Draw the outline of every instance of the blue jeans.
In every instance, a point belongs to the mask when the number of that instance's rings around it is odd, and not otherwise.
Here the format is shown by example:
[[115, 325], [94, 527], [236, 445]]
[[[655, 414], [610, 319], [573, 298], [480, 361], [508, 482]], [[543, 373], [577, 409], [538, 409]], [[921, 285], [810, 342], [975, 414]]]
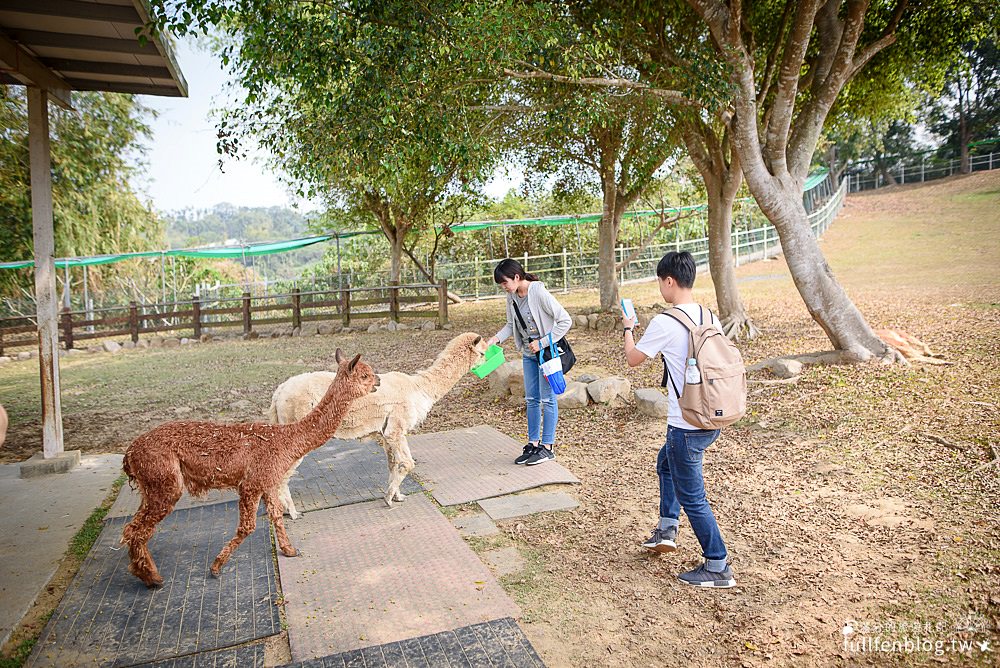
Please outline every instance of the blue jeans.
[[547, 380], [542, 373], [537, 356], [523, 356], [523, 369], [529, 442], [541, 442], [541, 444], [550, 446], [554, 444], [556, 426], [558, 419], [558, 407], [556, 398]]
[[668, 426], [667, 438], [657, 457], [657, 471], [659, 479], [660, 495], [659, 517], [674, 521], [667, 523], [676, 525], [682, 507], [700, 544], [705, 558], [709, 560], [724, 560], [728, 554], [716, 520], [706, 497], [702, 467], [704, 450], [718, 438], [720, 430], [688, 430]]

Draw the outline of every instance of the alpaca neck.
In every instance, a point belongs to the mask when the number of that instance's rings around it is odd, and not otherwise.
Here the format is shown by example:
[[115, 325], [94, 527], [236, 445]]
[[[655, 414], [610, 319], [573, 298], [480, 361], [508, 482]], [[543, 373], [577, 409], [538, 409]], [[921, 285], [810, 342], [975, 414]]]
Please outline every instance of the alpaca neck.
[[468, 370], [448, 349], [438, 357], [432, 365], [426, 369], [419, 371], [416, 375], [419, 388], [435, 402], [442, 398], [461, 378]]
[[324, 396], [316, 406], [303, 418], [292, 425], [294, 437], [290, 440], [291, 444], [290, 453], [295, 460], [324, 445], [332, 437], [339, 426], [353, 398], [344, 395], [342, 384], [335, 381], [329, 388]]

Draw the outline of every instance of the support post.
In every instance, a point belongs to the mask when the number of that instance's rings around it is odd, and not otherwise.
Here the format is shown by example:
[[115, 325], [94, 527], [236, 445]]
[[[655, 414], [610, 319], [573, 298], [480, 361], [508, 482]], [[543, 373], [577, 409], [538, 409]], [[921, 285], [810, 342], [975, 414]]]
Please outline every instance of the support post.
[[29, 86], [27, 90], [29, 123], [29, 154], [33, 230], [35, 294], [39, 343], [40, 379], [43, 427], [42, 434], [44, 459], [51, 459], [64, 453], [63, 430], [61, 414], [59, 365], [58, 360], [58, 320], [55, 278], [53, 217], [48, 102], [47, 91]]
[[342, 323], [345, 328], [350, 326], [350, 282], [341, 289], [341, 303]]
[[480, 258], [476, 254], [474, 262], [474, 296], [477, 301], [479, 298], [479, 289], [480, 267]]
[[138, 342], [139, 334], [139, 323], [137, 305], [136, 301], [133, 300], [129, 302], [129, 323], [130, 337], [133, 342]]
[[248, 334], [252, 331], [251, 310], [251, 296], [250, 292], [244, 292], [242, 295], [242, 312], [243, 328], [244, 334]]
[[448, 322], [448, 293], [447, 280], [443, 279], [439, 282], [438, 293], [438, 324], [442, 329]]
[[292, 291], [291, 296], [292, 302], [292, 324], [293, 328], [301, 328], [301, 294], [300, 289], [296, 287]]
[[196, 294], [192, 296], [192, 308], [193, 330], [194, 339], [200, 339], [202, 334], [201, 311], [201, 303], [199, 295]]
[[389, 303], [390, 321], [399, 323], [399, 281], [392, 281], [389, 290]]
[[63, 335], [64, 345], [66, 350], [70, 350], [74, 347], [73, 334], [72, 314], [69, 308], [64, 308], [61, 316], [62, 320]]
[[568, 292], [568, 256], [567, 249], [563, 246], [562, 252], [563, 260], [562, 264], [563, 274], [563, 284], [564, 282], [563, 292], [566, 293]]

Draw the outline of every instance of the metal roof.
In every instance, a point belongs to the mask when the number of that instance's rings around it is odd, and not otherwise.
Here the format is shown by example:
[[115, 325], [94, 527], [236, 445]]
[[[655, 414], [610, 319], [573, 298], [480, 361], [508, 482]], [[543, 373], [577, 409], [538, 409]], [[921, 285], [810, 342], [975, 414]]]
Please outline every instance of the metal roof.
[[165, 96], [187, 97], [187, 84], [176, 61], [169, 36], [157, 34], [141, 45], [135, 31], [150, 21], [146, 0], [0, 0], [0, 83], [38, 86], [47, 90], [58, 103], [69, 107], [69, 90], [90, 90]]

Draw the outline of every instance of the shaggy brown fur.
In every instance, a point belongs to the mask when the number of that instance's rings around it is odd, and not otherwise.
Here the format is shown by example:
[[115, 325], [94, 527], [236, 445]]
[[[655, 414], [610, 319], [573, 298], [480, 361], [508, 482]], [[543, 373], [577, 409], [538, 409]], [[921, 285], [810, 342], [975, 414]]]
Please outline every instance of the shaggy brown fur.
[[934, 354], [926, 344], [910, 334], [902, 330], [888, 329], [880, 329], [875, 332], [881, 340], [896, 350], [907, 360], [939, 365], [945, 365], [949, 363], [937, 358], [941, 356]]
[[8, 427], [8, 416], [5, 410], [1, 404], [0, 407], [0, 445], [2, 445], [5, 441], [7, 431]]
[[[412, 375], [396, 372], [380, 374], [380, 385], [377, 391], [354, 402], [335, 433], [336, 438], [351, 439], [374, 435], [381, 435], [387, 458], [389, 480], [384, 499], [387, 506], [391, 506], [393, 501], [401, 501], [406, 497], [399, 490], [403, 480], [415, 466], [405, 435], [424, 420], [435, 403], [448, 393], [471, 368], [481, 362], [487, 346], [481, 336], [470, 332], [458, 335], [449, 342], [430, 367]], [[270, 420], [283, 423], [295, 420], [310, 409], [318, 396], [336, 376], [328, 372], [314, 372], [292, 377], [276, 389], [269, 412]], [[294, 518], [295, 512], [285, 477], [282, 487], [275, 491], [283, 500]]]
[[299, 421], [286, 425], [255, 423], [224, 424], [194, 421], [172, 422], [161, 425], [135, 439], [124, 455], [123, 468], [132, 485], [137, 486], [142, 498], [139, 510], [123, 530], [121, 543], [129, 545], [130, 557], [129, 571], [149, 587], [160, 586], [163, 582], [147, 546], [157, 524], [170, 513], [185, 488], [192, 495], [199, 496], [212, 489], [234, 488], [239, 492], [239, 523], [236, 534], [217, 556], [211, 567], [212, 574], [216, 576], [238, 546], [256, 528], [256, 511], [263, 496], [282, 554], [291, 557], [298, 553], [290, 544], [283, 525], [281, 508], [275, 493], [276, 488], [294, 462], [325, 443], [334, 433], [352, 401], [371, 392], [379, 381], [371, 367], [360, 361], [360, 355], [349, 361], [338, 348], [335, 355], [339, 365], [337, 377], [316, 407]]

